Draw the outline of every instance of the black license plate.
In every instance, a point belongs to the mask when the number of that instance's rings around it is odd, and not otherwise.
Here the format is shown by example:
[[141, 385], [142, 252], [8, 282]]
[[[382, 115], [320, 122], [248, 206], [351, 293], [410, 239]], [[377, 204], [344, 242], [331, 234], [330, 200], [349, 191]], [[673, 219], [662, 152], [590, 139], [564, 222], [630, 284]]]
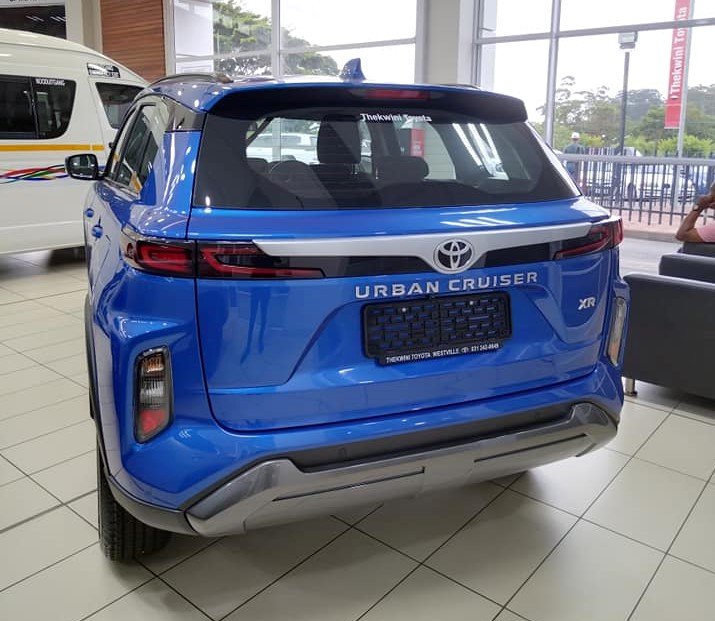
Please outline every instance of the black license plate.
[[503, 291], [470, 295], [437, 297], [365, 305], [362, 310], [364, 352], [368, 357], [377, 359], [380, 364], [392, 364], [498, 350], [512, 333], [509, 295]]

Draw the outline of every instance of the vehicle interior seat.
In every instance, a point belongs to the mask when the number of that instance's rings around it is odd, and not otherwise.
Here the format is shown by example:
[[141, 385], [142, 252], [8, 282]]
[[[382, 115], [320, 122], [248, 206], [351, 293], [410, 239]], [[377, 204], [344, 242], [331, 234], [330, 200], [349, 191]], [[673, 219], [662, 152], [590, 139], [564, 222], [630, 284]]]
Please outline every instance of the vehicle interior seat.
[[381, 185], [404, 182], [409, 183], [420, 182], [428, 176], [429, 172], [429, 168], [427, 163], [423, 158], [414, 156], [384, 156], [375, 159], [375, 170], [377, 179]]
[[308, 164], [294, 159], [288, 159], [271, 164], [266, 175], [268, 180], [296, 195], [303, 204], [308, 203], [317, 207], [325, 207], [334, 205], [331, 195]]
[[317, 155], [319, 163], [311, 166], [322, 183], [335, 198], [338, 204], [357, 206], [374, 203], [376, 195], [375, 186], [372, 177], [359, 169], [361, 158], [361, 143], [357, 118], [350, 115], [329, 115], [322, 120], [317, 137]]

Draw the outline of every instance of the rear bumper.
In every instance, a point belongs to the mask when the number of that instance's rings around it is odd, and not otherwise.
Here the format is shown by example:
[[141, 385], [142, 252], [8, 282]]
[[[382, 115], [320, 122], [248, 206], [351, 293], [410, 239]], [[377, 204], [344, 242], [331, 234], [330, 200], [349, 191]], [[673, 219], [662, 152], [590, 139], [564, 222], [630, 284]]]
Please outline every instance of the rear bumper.
[[187, 509], [184, 516], [194, 531], [205, 536], [217, 536], [241, 533], [256, 527], [276, 524], [328, 513], [354, 506], [463, 485], [510, 474], [587, 452], [603, 445], [616, 435], [617, 424], [612, 416], [591, 403], [582, 402], [572, 406], [568, 417], [560, 421], [538, 427], [458, 445], [381, 460], [305, 471], [298, 468], [288, 459], [267, 460], [236, 476]]

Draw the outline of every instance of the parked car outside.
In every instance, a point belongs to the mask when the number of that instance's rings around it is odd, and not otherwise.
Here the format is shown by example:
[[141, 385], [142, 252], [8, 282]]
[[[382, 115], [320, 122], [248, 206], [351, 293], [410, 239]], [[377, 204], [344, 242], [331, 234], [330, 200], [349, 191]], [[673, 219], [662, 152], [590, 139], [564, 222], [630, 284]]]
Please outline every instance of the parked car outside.
[[[583, 198], [557, 159], [528, 124], [524, 103], [511, 97], [465, 87], [367, 83], [348, 69], [341, 78], [237, 79], [177, 75], [158, 81], [139, 94], [120, 130], [107, 167], [101, 174], [93, 153], [67, 158], [71, 176], [94, 181], [84, 208], [89, 287], [85, 310], [91, 413], [97, 427], [100, 540], [108, 558], [125, 559], [162, 548], [171, 532], [217, 537], [373, 502], [474, 483], [593, 451], [615, 437], [623, 400], [620, 369], [629, 293], [617, 270], [622, 221]], [[257, 157], [251, 150], [261, 132], [277, 136], [288, 123], [317, 124], [316, 163]]]
[[257, 134], [252, 142], [246, 148], [247, 157], [260, 158], [269, 161], [277, 161], [294, 159], [309, 164], [319, 163], [316, 152], [317, 140], [317, 135], [312, 134], [280, 131], [275, 134], [269, 132]]
[[[630, 169], [631, 174], [626, 177], [626, 196], [629, 200], [662, 201], [670, 199], [673, 195], [673, 188], [675, 184], [675, 174], [674, 167], [669, 165], [643, 165]], [[677, 201], [693, 201], [695, 195], [695, 187], [691, 179], [687, 178], [681, 168], [679, 175]]]

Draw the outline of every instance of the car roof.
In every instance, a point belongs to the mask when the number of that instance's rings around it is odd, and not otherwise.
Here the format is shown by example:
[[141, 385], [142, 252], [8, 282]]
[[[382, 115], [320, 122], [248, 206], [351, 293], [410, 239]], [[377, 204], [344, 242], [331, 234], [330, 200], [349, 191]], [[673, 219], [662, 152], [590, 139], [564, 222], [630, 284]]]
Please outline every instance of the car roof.
[[489, 92], [470, 85], [444, 84], [418, 84], [369, 82], [361, 80], [342, 79], [337, 76], [293, 76], [278, 78], [271, 76], [256, 76], [232, 77], [219, 73], [188, 73], [171, 75], [160, 79], [149, 85], [141, 94], [156, 93], [162, 94], [178, 101], [187, 107], [197, 112], [208, 112], [222, 99], [232, 94], [246, 90], [285, 89], [312, 87], [333, 87], [337, 89], [363, 87], [370, 88], [420, 90], [472, 93], [480, 97], [494, 97], [524, 104], [519, 100], [509, 96]]

